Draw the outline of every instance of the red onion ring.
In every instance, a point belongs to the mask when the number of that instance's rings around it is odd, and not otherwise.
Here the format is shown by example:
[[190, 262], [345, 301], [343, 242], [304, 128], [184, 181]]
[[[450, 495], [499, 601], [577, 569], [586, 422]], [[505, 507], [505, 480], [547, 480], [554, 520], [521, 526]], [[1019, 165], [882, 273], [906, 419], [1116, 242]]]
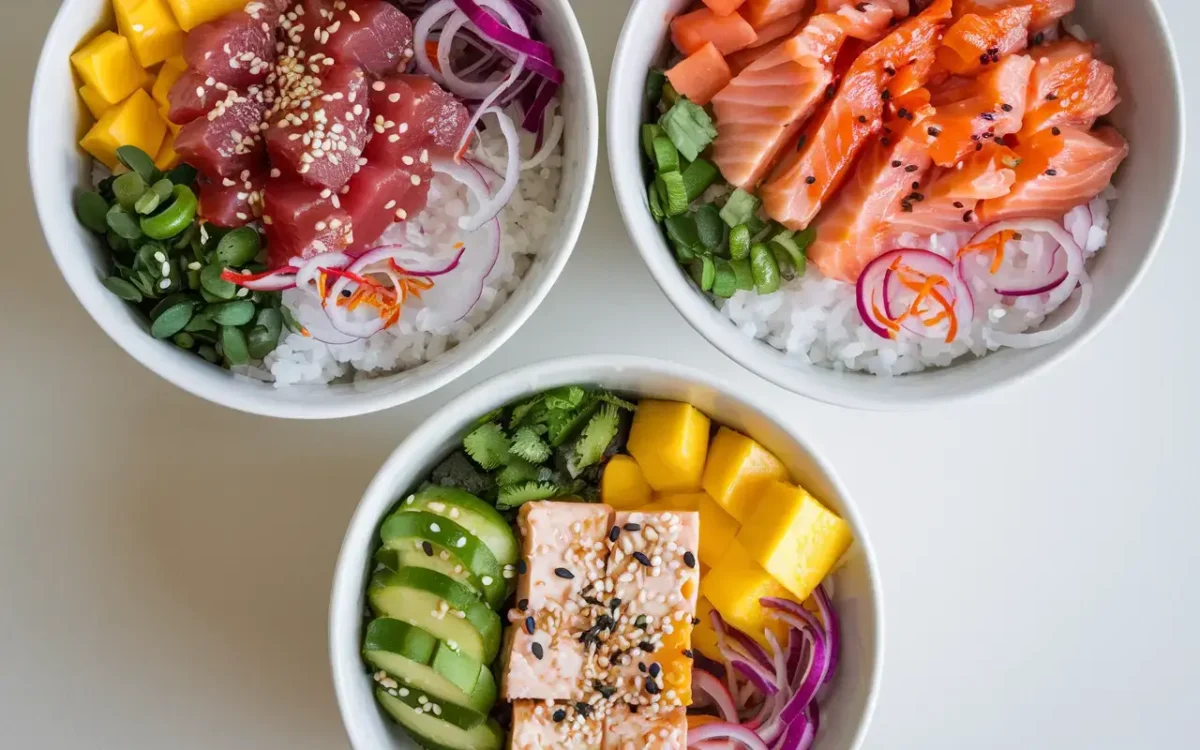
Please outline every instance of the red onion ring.
[[739, 724], [727, 722], [712, 722], [693, 728], [689, 728], [687, 736], [689, 748], [695, 748], [699, 743], [711, 740], [732, 740], [740, 743], [750, 750], [770, 750], [769, 746], [753, 731]]
[[[901, 248], [884, 253], [869, 263], [856, 282], [856, 303], [862, 320], [875, 333], [884, 338], [894, 338], [894, 331], [876, 316], [877, 309], [891, 322], [898, 317], [892, 313], [893, 275], [889, 273], [894, 260], [902, 259], [905, 264], [926, 276], [937, 275], [944, 277], [950, 288], [950, 302], [953, 306], [958, 328], [955, 338], [969, 329], [974, 316], [974, 300], [969, 288], [952, 263], [942, 256], [930, 251], [910, 248]], [[930, 327], [918, 320], [909, 325], [907, 319], [899, 326], [905, 330], [924, 337], [946, 336], [941, 331], [942, 326]]]
[[702, 669], [693, 669], [692, 678], [693, 689], [709, 696], [727, 722], [735, 723], [739, 721], [737, 709], [734, 704], [733, 699], [726, 687], [717, 677]]
[[[1059, 263], [1059, 257], [1064, 254], [1058, 251], [1064, 246], [1054, 237], [1059, 246], [1047, 254], [1050, 260], [1049, 267], [1040, 273], [1035, 269], [1015, 270], [1008, 262], [995, 274], [980, 274], [981, 278], [1000, 295], [1012, 297], [1031, 296], [1051, 291], [1066, 281], [1068, 274], [1067, 266], [1070, 259], [1063, 258], [1064, 263]], [[1045, 222], [1038, 219], [1018, 219], [990, 225], [975, 234], [968, 242], [968, 246], [984, 242], [1002, 230], [1021, 232], [1023, 237], [1027, 234], [1043, 234], [1035, 228], [1041, 224], [1030, 224], [1030, 222]], [[969, 267], [968, 259], [964, 258], [960, 260], [960, 267]], [[1064, 230], [1064, 235], [1070, 236], [1069, 232]]]
[[246, 275], [230, 269], [223, 270], [220, 276], [222, 280], [255, 291], [273, 292], [287, 290], [296, 286], [296, 268], [288, 266], [276, 270]]
[[[481, 35], [519, 55], [526, 55], [529, 59], [529, 67], [554, 83], [561, 84], [564, 80], [563, 72], [555, 66], [555, 57], [552, 49], [547, 45], [529, 37], [527, 27], [519, 12], [506, 0], [452, 0], [459, 10], [465, 14]], [[503, 22], [486, 11], [485, 7], [495, 11]]]

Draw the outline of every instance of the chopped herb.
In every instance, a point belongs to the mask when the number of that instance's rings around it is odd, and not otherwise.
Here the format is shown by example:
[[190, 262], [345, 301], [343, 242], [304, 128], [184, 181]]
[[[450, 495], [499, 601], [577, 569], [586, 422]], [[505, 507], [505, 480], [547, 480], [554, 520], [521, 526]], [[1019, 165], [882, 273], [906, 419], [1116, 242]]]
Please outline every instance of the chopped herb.
[[660, 125], [683, 157], [691, 161], [695, 160], [699, 155], [717, 136], [717, 131], [708, 115], [703, 108], [689, 101], [685, 98], [680, 98], [659, 120]]

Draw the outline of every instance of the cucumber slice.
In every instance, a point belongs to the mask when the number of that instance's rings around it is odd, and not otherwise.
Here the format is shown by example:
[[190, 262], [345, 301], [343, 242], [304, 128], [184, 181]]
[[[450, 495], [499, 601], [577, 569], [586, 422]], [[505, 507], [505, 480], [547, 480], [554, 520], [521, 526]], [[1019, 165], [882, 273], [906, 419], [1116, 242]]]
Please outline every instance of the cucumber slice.
[[505, 733], [495, 721], [489, 719], [470, 730], [464, 730], [445, 721], [433, 714], [418, 710], [405, 701], [408, 699], [390, 695], [386, 689], [378, 688], [375, 695], [381, 705], [410, 735], [419, 745], [427, 750], [500, 750], [504, 747]]
[[663, 208], [667, 216], [677, 216], [686, 212], [690, 201], [683, 177], [679, 172], [660, 172], [657, 178], [657, 182], [660, 195], [664, 200]]
[[484, 665], [452, 647], [449, 643], [438, 640], [422, 629], [399, 620], [388, 618], [379, 618], [369, 623], [364, 640], [364, 658], [371, 665], [390, 674], [407, 686], [415, 687], [438, 699], [449, 701], [486, 715], [495, 703], [496, 689], [493, 675]]
[[653, 160], [659, 172], [679, 171], [680, 165], [679, 152], [670, 139], [664, 135], [657, 135], [652, 142], [654, 156]]
[[398, 571], [406, 567], [422, 568], [434, 571], [450, 578], [470, 589], [480, 600], [484, 600], [484, 592], [480, 587], [472, 573], [460, 562], [450, 556], [447, 551], [443, 559], [444, 550], [438, 545], [428, 542], [430, 546], [429, 553], [425, 552], [424, 545], [396, 549], [380, 548], [375, 555], [375, 560], [389, 570]]
[[485, 664], [493, 662], [500, 646], [501, 622], [498, 614], [477, 598], [474, 592], [460, 583], [433, 570], [407, 567], [394, 572], [385, 570], [376, 572], [368, 589], [368, 600], [376, 615], [402, 620], [423, 629], [440, 640], [456, 643], [460, 651]]
[[717, 167], [706, 159], [697, 158], [688, 165], [681, 174], [688, 202], [694, 201], [710, 187], [716, 179], [719, 173]]
[[409, 684], [401, 677], [382, 670], [374, 673], [373, 677], [378, 685], [377, 690], [419, 712], [431, 715], [462, 731], [470, 730], [484, 724], [487, 719], [487, 714], [464, 707], [430, 694]]
[[482, 541], [491, 551], [500, 565], [515, 565], [519, 557], [519, 545], [511, 527], [493, 506], [469, 493], [449, 487], [435, 486], [423, 489], [407, 498], [399, 510], [404, 512], [415, 511], [424, 511], [436, 514], [457, 523]]
[[495, 610], [502, 605], [507, 593], [506, 579], [502, 575], [503, 569], [489, 548], [477, 537], [456, 522], [436, 514], [424, 511], [399, 511], [391, 515], [384, 523], [380, 533], [386, 548], [395, 549], [423, 547], [426, 541], [437, 547], [436, 556], [444, 559], [448, 557], [462, 565], [471, 575], [473, 588], [484, 593], [484, 597]]

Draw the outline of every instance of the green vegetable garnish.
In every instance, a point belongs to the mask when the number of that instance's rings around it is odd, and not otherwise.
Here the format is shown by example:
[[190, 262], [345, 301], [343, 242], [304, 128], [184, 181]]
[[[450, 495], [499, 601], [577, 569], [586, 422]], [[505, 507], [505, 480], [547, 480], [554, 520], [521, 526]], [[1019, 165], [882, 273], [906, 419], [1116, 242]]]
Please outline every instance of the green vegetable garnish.
[[176, 185], [173, 190], [173, 200], [158, 214], [141, 218], [141, 230], [148, 236], [155, 239], [167, 239], [183, 231], [195, 219], [198, 205], [198, 201], [194, 192], [187, 185]]
[[701, 245], [700, 238], [696, 221], [692, 214], [686, 214], [667, 217], [663, 222], [668, 236], [677, 246], [681, 245], [691, 250], [698, 249]]
[[716, 252], [724, 245], [725, 237], [725, 227], [719, 216], [718, 210], [712, 204], [706, 204], [699, 207], [693, 214], [697, 234], [700, 245], [712, 252]]
[[153, 183], [158, 179], [159, 173], [151, 156], [137, 147], [131, 146], [121, 146], [116, 151], [117, 158], [123, 165], [141, 177], [145, 184]]
[[247, 341], [244, 332], [239, 328], [232, 326], [223, 326], [220, 331], [220, 338], [222, 349], [226, 362], [232, 366], [248, 364], [250, 358]]
[[567, 494], [566, 489], [555, 484], [531, 481], [526, 483], [508, 486], [500, 488], [496, 505], [497, 509], [502, 511], [514, 509], [529, 501], [552, 499]]
[[646, 105], [652, 107], [659, 102], [663, 95], [666, 80], [664, 71], [652, 67], [647, 76], [645, 95]]
[[715, 165], [704, 159], [696, 159], [683, 170], [682, 177], [689, 202], [696, 200], [712, 185], [719, 175], [719, 171]]
[[652, 180], [649, 184], [647, 189], [649, 206], [652, 216], [656, 221], [661, 222], [665, 217], [660, 198], [656, 180]]
[[686, 187], [682, 175], [678, 172], [659, 173], [656, 179], [656, 183], [662, 202], [664, 213], [668, 216], [676, 216], [686, 212], [689, 204]]
[[664, 133], [661, 127], [655, 123], [642, 124], [641, 133], [642, 144], [645, 155], [653, 167], [656, 165], [655, 153], [653, 143], [655, 138], [663, 136]]
[[542, 463], [550, 457], [551, 450], [532, 427], [520, 427], [514, 432], [510, 452], [516, 456], [533, 463]]
[[465, 437], [463, 443], [464, 448], [468, 455], [485, 470], [494, 470], [504, 464], [508, 457], [511, 443], [499, 426], [492, 421], [477, 428]]
[[609, 445], [616, 436], [620, 426], [620, 410], [614, 405], [604, 404], [588, 421], [567, 460], [567, 469], [572, 478], [578, 477], [582, 471], [600, 461]]
[[679, 98], [660, 119], [659, 123], [682, 156], [690, 161], [696, 160], [699, 155], [717, 136], [717, 131], [708, 115], [703, 108], [683, 98]]
[[746, 224], [756, 213], [761, 201], [755, 196], [742, 189], [738, 188], [729, 196], [725, 205], [721, 210], [720, 215], [728, 226], [734, 227], [740, 224]]
[[751, 247], [750, 261], [756, 289], [759, 294], [767, 294], [777, 291], [780, 285], [780, 270], [774, 254], [766, 245], [756, 244]]
[[667, 109], [683, 99], [683, 98], [672, 85], [669, 80], [664, 80], [662, 91], [661, 102]]
[[260, 249], [260, 238], [258, 233], [253, 227], [242, 227], [231, 231], [220, 239], [215, 252], [214, 260], [216, 264], [222, 267], [240, 267], [254, 260]]
[[735, 276], [735, 285], [738, 290], [743, 290], [748, 291], [754, 289], [754, 280], [749, 257], [731, 260], [730, 264]]
[[716, 297], [725, 298], [731, 297], [737, 289], [737, 279], [729, 261], [720, 258], [714, 259], [714, 280], [711, 291]]
[[539, 470], [535, 464], [517, 456], [511, 456], [508, 464], [501, 469], [495, 476], [495, 482], [498, 486], [503, 487], [538, 480]]
[[76, 214], [82, 224], [93, 233], [104, 234], [108, 232], [109, 228], [107, 220], [107, 215], [109, 208], [108, 202], [98, 193], [90, 191], [80, 194], [76, 201]]
[[703, 292], [707, 292], [711, 290], [715, 279], [715, 265], [713, 260], [710, 256], [704, 255], [693, 260], [689, 267], [690, 275]]
[[751, 240], [749, 228], [746, 224], [739, 224], [730, 229], [729, 240], [730, 256], [736, 260], [748, 258], [750, 249]]
[[679, 153], [670, 139], [664, 135], [658, 135], [653, 139], [652, 144], [654, 155], [654, 161], [659, 172], [667, 172], [678, 171], [680, 166]]
[[551, 410], [560, 409], [575, 409], [584, 403], [588, 395], [583, 388], [576, 386], [567, 386], [544, 392], [543, 399], [546, 407]]
[[126, 172], [115, 179], [113, 185], [113, 191], [118, 204], [127, 211], [133, 211], [138, 201], [147, 190], [147, 182], [136, 172]]

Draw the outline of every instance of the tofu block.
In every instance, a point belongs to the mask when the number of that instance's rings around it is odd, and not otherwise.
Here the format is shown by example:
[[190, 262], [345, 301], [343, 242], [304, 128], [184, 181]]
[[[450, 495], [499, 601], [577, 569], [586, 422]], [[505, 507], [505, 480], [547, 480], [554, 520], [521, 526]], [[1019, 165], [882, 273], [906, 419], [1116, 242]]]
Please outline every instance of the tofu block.
[[107, 31], [98, 35], [71, 56], [71, 62], [84, 83], [108, 104], [113, 105], [121, 102], [143, 85], [147, 78], [146, 70], [137, 62], [127, 39], [111, 31]]
[[513, 716], [509, 750], [601, 750], [603, 741], [604, 720], [596, 715], [582, 717], [575, 710], [572, 704], [559, 703], [549, 706], [543, 701], [520, 700], [513, 703]]
[[87, 85], [83, 85], [78, 92], [85, 105], [96, 120], [99, 120], [111, 105], [92, 88]]
[[142, 67], [149, 68], [172, 56], [182, 54], [184, 35], [166, 0], [112, 0], [120, 34], [129, 41], [135, 58]]
[[690, 404], [646, 399], [639, 402], [632, 424], [628, 446], [629, 454], [635, 458], [650, 486], [658, 492], [692, 492], [700, 489], [708, 447], [710, 419]]
[[745, 522], [736, 539], [759, 564], [800, 601], [808, 598], [816, 587], [829, 573], [854, 539], [848, 524], [801, 488], [782, 482], [773, 482], [767, 485], [758, 508]]
[[182, 57], [171, 57], [163, 62], [155, 79], [152, 89], [153, 98], [161, 108], [170, 109], [169, 93], [172, 87], [187, 69], [187, 65]]
[[605, 468], [601, 483], [601, 501], [617, 510], [635, 510], [651, 502], [652, 489], [646, 481], [641, 469], [637, 463], [631, 456], [621, 454], [612, 457]]
[[178, 154], [174, 151], [175, 133], [169, 130], [164, 135], [162, 144], [154, 161], [157, 168], [161, 171], [167, 171], [177, 166], [180, 160]]
[[774, 481], [787, 481], [789, 477], [788, 471], [780, 460], [754, 440], [726, 427], [720, 427], [710, 446], [702, 480], [705, 491], [734, 518], [743, 524], [756, 508], [767, 484]]
[[168, 0], [176, 20], [183, 31], [190, 31], [198, 25], [215, 20], [229, 13], [242, 10], [246, 4], [246, 0]]
[[774, 620], [768, 620], [759, 600], [764, 597], [775, 597], [801, 602], [801, 598], [795, 596], [778, 582], [752, 558], [747, 550], [735, 539], [720, 561], [716, 562], [701, 584], [701, 593], [721, 615], [727, 623], [740, 630], [765, 646], [769, 645], [762, 631], [769, 625], [778, 638], [786, 637], [786, 628]]
[[150, 154], [158, 154], [166, 132], [166, 124], [159, 114], [149, 94], [144, 90], [139, 88], [123, 102], [107, 110], [80, 142], [82, 148], [111, 169], [117, 165], [116, 148], [127, 145], [135, 146]]
[[[522, 507], [517, 520], [522, 543], [522, 564], [517, 587], [518, 608], [510, 617], [516, 626], [508, 630], [507, 662], [502, 673], [502, 694], [508, 699], [577, 699], [589, 674], [594, 674], [594, 656], [578, 635], [591, 628], [599, 608], [585, 603], [585, 597], [602, 598], [608, 551], [606, 539], [611, 525], [611, 508], [602, 504], [551, 502], [529, 502]], [[525, 623], [532, 617], [533, 633]]]
[[634, 713], [628, 706], [615, 706], [606, 717], [603, 749], [608, 750], [681, 750], [686, 747], [687, 723], [686, 709], [679, 707], [655, 711], [640, 709]]

